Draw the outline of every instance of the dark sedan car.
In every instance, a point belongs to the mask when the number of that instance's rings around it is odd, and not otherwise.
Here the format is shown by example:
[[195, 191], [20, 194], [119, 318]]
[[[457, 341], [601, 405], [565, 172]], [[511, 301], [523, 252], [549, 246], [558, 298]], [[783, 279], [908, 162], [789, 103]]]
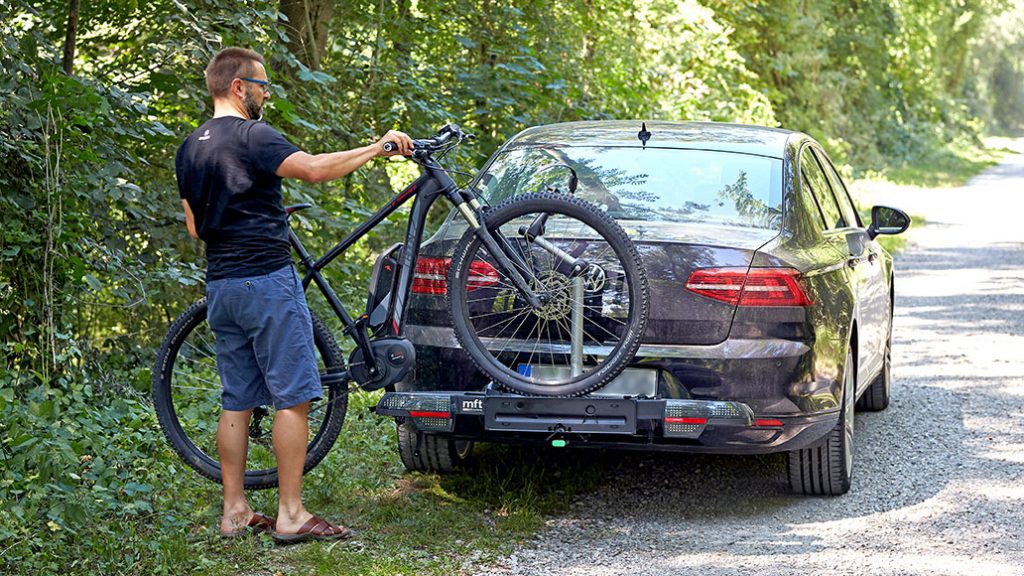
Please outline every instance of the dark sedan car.
[[531, 127], [512, 138], [493, 155], [472, 185], [491, 204], [525, 193], [556, 189], [595, 203], [622, 226], [639, 251], [650, 282], [650, 316], [641, 346], [630, 366], [610, 384], [581, 398], [519, 396], [488, 381], [460, 348], [448, 321], [445, 280], [450, 255], [465, 226], [452, 217], [421, 248], [406, 332], [417, 348], [416, 375], [382, 398], [377, 413], [397, 417], [401, 458], [409, 469], [444, 471], [467, 457], [474, 441], [536, 443], [558, 446], [748, 454], [787, 451], [789, 483], [795, 491], [810, 494], [840, 494], [848, 491], [853, 467], [854, 407], [878, 411], [888, 406], [893, 280], [892, 258], [875, 240], [877, 234], [897, 234], [909, 227], [909, 218], [896, 208], [873, 207], [870, 226], [861, 221], [848, 190], [821, 146], [804, 133], [736, 124], [602, 121]]

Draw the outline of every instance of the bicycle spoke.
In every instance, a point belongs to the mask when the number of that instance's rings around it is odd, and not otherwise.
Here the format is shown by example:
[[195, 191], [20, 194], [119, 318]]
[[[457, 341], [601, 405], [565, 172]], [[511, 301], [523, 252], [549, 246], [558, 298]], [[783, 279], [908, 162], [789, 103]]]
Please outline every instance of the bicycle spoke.
[[175, 386], [175, 390], [196, 390], [210, 392], [215, 392], [219, 394], [221, 390], [220, 384], [218, 382], [215, 388], [202, 387], [194, 386], [187, 386], [179, 385]]
[[[619, 336], [608, 330], [596, 322], [591, 319], [584, 317], [584, 323], [588, 322], [599, 328], [606, 333], [611, 336], [615, 339], [619, 339]], [[602, 341], [596, 338], [591, 339], [596, 342], [600, 342]], [[589, 335], [589, 331], [584, 330], [585, 334]]]
[[[627, 326], [627, 323], [614, 317], [606, 315], [601, 315], [601, 317], [608, 320], [619, 324], [623, 326]], [[591, 305], [584, 305], [585, 309], [591, 310], [599, 312], [602, 311], [602, 307], [598, 307]]]
[[[504, 324], [507, 329], [508, 324], [521, 316], [527, 316], [528, 318], [529, 310], [524, 308], [522, 312], [513, 316], [496, 324], [489, 326], [489, 328], [495, 328]], [[498, 337], [504, 330], [504, 327], [501, 332], [494, 336], [494, 338]]]
[[529, 340], [535, 330], [538, 332], [538, 337], [536, 342], [527, 360], [526, 365], [532, 367], [533, 363], [533, 358], [540, 343], [540, 336], [538, 328], [539, 328], [539, 324], [535, 324], [525, 340]]
[[[524, 314], [523, 319], [513, 332], [513, 336], [520, 331], [519, 330], [529, 317], [529, 314]], [[511, 338], [506, 341], [505, 346], [494, 356], [500, 357], [502, 353], [506, 350], [508, 346], [512, 342]]]
[[215, 357], [204, 351], [199, 349], [195, 345], [188, 341], [186, 341], [185, 344], [198, 353], [203, 356], [215, 362], [216, 361]]
[[549, 355], [550, 361], [553, 366], [556, 364], [554, 356], [554, 342], [551, 337], [550, 332], [550, 322], [545, 321], [544, 326], [546, 331], [548, 335], [549, 351]]

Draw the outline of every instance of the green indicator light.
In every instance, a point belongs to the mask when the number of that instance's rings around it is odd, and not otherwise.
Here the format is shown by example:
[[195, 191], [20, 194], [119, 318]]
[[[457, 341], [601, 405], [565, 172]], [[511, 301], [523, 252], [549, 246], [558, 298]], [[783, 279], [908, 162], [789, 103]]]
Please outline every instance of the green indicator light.
[[564, 440], [558, 439], [551, 441], [552, 446], [557, 448], [561, 448], [566, 446], [567, 444], [568, 443]]

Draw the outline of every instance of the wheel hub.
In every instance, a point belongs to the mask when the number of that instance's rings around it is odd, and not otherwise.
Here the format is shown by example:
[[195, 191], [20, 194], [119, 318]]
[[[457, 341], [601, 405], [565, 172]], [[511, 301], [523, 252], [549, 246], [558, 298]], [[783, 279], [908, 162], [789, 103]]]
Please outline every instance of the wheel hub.
[[536, 277], [531, 284], [531, 288], [546, 295], [546, 302], [540, 307], [533, 310], [534, 314], [541, 319], [552, 321], [567, 318], [571, 312], [572, 300], [572, 280], [564, 275], [552, 270], [543, 272]]

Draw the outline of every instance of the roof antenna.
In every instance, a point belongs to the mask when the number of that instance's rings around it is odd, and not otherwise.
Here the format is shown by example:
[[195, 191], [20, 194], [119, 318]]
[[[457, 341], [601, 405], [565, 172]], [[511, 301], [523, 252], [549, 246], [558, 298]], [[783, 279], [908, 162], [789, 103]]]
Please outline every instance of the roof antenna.
[[645, 122], [642, 122], [642, 127], [638, 134], [638, 137], [642, 143], [645, 150], [647, 141], [651, 138], [652, 134], [647, 130]]

